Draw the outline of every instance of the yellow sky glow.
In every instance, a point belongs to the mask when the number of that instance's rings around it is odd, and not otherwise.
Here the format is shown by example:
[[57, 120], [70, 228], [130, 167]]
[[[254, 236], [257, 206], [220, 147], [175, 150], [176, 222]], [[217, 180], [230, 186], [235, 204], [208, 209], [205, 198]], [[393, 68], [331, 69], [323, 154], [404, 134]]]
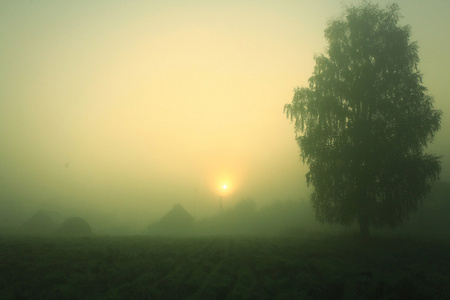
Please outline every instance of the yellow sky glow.
[[[217, 210], [217, 196], [226, 184], [227, 201], [231, 204], [250, 196], [262, 206], [272, 201], [308, 197], [304, 176], [307, 169], [299, 160], [293, 127], [283, 114], [283, 106], [292, 100], [294, 86], [305, 85], [314, 68], [313, 54], [323, 52], [326, 45], [323, 35], [328, 20], [342, 11], [340, 1], [257, 1], [251, 2], [231, 1], [224, 3], [170, 1], [158, 4], [151, 1], [51, 1], [3, 1], [0, 5], [0, 119], [0, 172], [4, 194], [36, 207], [50, 205], [80, 211], [97, 210], [131, 220], [136, 219], [135, 210], [145, 218], [157, 217], [172, 207], [173, 203], [180, 203], [198, 216], [205, 216]], [[405, 23], [412, 25], [413, 39], [418, 41], [425, 84], [436, 100], [436, 106], [444, 111], [442, 130], [437, 136], [433, 151], [443, 156], [443, 179], [448, 179], [450, 166], [445, 154], [450, 154], [447, 135], [449, 104], [448, 70], [450, 66], [446, 49], [450, 46], [449, 36], [439, 33], [450, 26], [447, 14], [450, 2], [437, 0], [429, 2], [398, 0]]]

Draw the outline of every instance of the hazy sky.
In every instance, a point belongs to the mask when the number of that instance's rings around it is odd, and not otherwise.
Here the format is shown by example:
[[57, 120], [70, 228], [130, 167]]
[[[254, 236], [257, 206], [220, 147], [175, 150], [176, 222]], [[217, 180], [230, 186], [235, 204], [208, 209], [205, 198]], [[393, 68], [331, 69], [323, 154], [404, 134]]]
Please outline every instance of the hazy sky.
[[[0, 195], [33, 207], [71, 210], [78, 213], [91, 209], [126, 220], [158, 218], [176, 203], [180, 203], [197, 218], [217, 212], [221, 184], [230, 186], [223, 196], [225, 209], [243, 198], [253, 198], [260, 206], [275, 200], [297, 199], [305, 195], [305, 166], [300, 162], [293, 127], [283, 114], [283, 105], [292, 101], [294, 87], [306, 85], [314, 66], [313, 54], [323, 52], [326, 42], [322, 34], [329, 19], [342, 13], [342, 5], [360, 2], [327, 0], [301, 1], [122, 1], [0, 0]], [[449, 115], [450, 111], [449, 58], [450, 0], [403, 0], [398, 2], [404, 18], [401, 23], [412, 25], [412, 40], [418, 41], [424, 82], [435, 99], [435, 106], [443, 111], [442, 128], [430, 150], [443, 156], [442, 180], [450, 180]], [[387, 1], [378, 1], [383, 7]]]

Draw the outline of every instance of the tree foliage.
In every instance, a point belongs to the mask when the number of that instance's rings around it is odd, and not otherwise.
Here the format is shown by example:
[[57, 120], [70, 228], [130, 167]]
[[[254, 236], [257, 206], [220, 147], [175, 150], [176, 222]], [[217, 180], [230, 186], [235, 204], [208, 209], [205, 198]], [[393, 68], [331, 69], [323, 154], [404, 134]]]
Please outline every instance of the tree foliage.
[[398, 6], [394, 4], [384, 8], [365, 2], [361, 5], [347, 7], [343, 15], [331, 21], [325, 31], [328, 46], [325, 53], [315, 57], [316, 64], [312, 75], [309, 79], [309, 87], [296, 88], [292, 103], [285, 105], [284, 110], [288, 118], [294, 122], [296, 137], [303, 162], [310, 166], [306, 176], [308, 184], [313, 185], [312, 202], [318, 220], [322, 222], [348, 224], [358, 221], [363, 234], [368, 235], [369, 224], [377, 226], [387, 225], [395, 226], [416, 209], [430, 189], [430, 183], [438, 178], [440, 171], [440, 160], [437, 156], [425, 153], [425, 148], [440, 127], [441, 111], [434, 109], [433, 100], [422, 83], [422, 75], [418, 68], [419, 61], [417, 44], [410, 41], [410, 26], [399, 26], [400, 15]]

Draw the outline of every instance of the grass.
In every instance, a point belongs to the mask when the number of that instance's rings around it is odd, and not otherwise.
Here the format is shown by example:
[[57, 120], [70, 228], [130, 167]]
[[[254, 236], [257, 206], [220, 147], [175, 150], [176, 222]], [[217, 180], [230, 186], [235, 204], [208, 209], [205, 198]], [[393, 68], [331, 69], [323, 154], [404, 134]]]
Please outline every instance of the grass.
[[6, 236], [0, 237], [0, 299], [113, 299], [128, 298], [151, 299], [406, 299], [450, 299], [450, 240], [416, 241], [411, 239], [375, 238], [365, 243], [351, 235], [311, 235], [300, 237], [216, 237], [171, 238], [139, 236], [131, 237], [114, 237], [102, 236], [83, 238]]

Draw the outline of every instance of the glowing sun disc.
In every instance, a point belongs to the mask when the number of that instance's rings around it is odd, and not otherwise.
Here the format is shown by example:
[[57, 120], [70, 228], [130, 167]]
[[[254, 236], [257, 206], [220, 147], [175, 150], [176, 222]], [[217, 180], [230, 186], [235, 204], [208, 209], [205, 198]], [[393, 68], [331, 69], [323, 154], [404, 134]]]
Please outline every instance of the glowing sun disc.
[[227, 187], [226, 183], [225, 185], [222, 186], [223, 189], [226, 189]]

